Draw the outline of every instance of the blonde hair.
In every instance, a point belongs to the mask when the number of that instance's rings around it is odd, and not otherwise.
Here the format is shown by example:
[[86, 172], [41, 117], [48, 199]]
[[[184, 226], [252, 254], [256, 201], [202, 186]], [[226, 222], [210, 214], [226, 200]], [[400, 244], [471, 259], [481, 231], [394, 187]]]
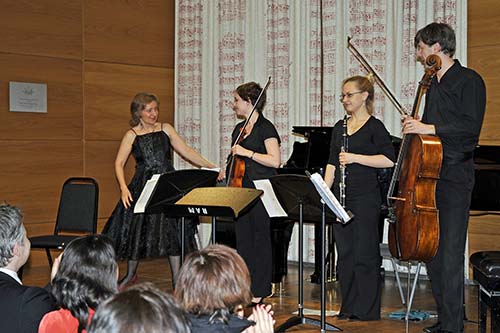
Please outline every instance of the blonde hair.
[[368, 92], [368, 96], [366, 100], [366, 107], [369, 114], [373, 114], [374, 110], [374, 93], [373, 76], [371, 75], [365, 76], [361, 76], [353, 76], [348, 78], [344, 80], [342, 86], [349, 82], [354, 82], [358, 90], [364, 92]]

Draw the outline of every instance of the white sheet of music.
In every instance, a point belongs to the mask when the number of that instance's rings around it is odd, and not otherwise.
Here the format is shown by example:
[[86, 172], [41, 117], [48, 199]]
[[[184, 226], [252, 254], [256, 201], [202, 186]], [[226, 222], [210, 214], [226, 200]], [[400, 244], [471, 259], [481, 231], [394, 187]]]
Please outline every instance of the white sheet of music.
[[134, 209], [134, 213], [144, 213], [145, 209], [154, 190], [156, 186], [157, 182], [161, 175], [162, 174], [154, 174], [151, 178], [151, 179], [147, 181], [141, 193], [139, 198], [136, 203]]
[[332, 192], [319, 173], [314, 173], [309, 177], [319, 194], [322, 199], [326, 204], [334, 213], [335, 215], [343, 221], [343, 223], [347, 223], [351, 218], [346, 211], [338, 201]]
[[258, 189], [263, 190], [264, 194], [260, 197], [267, 212], [270, 217], [286, 217], [288, 216], [282, 207], [278, 200], [270, 182], [268, 179], [262, 179], [260, 180], [254, 180], [255, 187]]

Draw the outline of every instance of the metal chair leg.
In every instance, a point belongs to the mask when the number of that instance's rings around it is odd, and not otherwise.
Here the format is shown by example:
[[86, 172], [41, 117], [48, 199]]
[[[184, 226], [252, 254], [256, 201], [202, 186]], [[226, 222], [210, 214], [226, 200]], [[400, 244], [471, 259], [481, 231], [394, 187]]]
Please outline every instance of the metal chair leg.
[[53, 259], [52, 259], [50, 250], [49, 248], [45, 248], [46, 252], [49, 265], [49, 267], [52, 267], [53, 263]]

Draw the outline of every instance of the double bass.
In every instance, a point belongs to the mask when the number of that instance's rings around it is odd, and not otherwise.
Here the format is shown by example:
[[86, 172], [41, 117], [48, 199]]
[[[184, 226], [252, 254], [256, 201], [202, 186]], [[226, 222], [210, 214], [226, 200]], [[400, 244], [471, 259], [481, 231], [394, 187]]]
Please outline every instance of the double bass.
[[[400, 150], [388, 190], [387, 199], [387, 204], [389, 208], [389, 248], [392, 256], [400, 260], [408, 261], [413, 260], [428, 262], [435, 256], [439, 243], [439, 221], [435, 198], [436, 183], [439, 178], [442, 160], [442, 147], [439, 137], [432, 135], [408, 134], [403, 136]], [[425, 73], [419, 84], [411, 115], [406, 112], [385, 84], [351, 42], [352, 38], [348, 37], [348, 49], [374, 79], [401, 115], [417, 118], [421, 100], [427, 91], [434, 77], [441, 67], [441, 59], [435, 55], [430, 55], [425, 62]]]
[[[403, 139], [392, 179], [389, 188], [388, 201], [390, 202], [389, 215], [389, 248], [392, 256], [400, 260], [408, 261], [413, 260], [427, 262], [431, 260], [437, 252], [439, 243], [439, 220], [435, 197], [436, 185], [440, 173], [442, 161], [442, 147], [440, 139], [436, 135], [406, 134]], [[425, 61], [425, 73], [419, 85], [413, 106], [412, 118], [418, 118], [418, 112], [422, 97], [427, 91], [435, 75], [441, 68], [441, 59], [436, 55], [429, 55]]]

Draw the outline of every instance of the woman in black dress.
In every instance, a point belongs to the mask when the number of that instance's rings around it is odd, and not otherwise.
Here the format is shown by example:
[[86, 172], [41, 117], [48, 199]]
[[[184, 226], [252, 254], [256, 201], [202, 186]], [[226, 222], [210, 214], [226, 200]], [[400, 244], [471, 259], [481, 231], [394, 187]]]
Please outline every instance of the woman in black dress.
[[[215, 165], [209, 162], [187, 144], [170, 124], [158, 122], [159, 110], [159, 100], [155, 95], [148, 93], [139, 93], [134, 98], [131, 104], [131, 116], [130, 125], [133, 127], [126, 132], [121, 142], [115, 161], [115, 171], [121, 192], [121, 198], [104, 228], [103, 233], [113, 240], [118, 259], [124, 259], [128, 260], [127, 274], [120, 281], [121, 288], [131, 281], [135, 281], [139, 259], [163, 257], [168, 256], [172, 273], [172, 280], [174, 284], [180, 265], [180, 228], [176, 220], [168, 219], [162, 214], [133, 214], [134, 205], [147, 181], [155, 174], [159, 174], [174, 170], [171, 158], [173, 149], [192, 164], [200, 167], [215, 168]], [[136, 163], [136, 170], [131, 182], [127, 185], [124, 174], [124, 166], [131, 153], [135, 157]], [[195, 247], [194, 235], [196, 226], [191, 224], [187, 228], [187, 246], [192, 249]]]
[[[261, 114], [266, 102], [266, 93], [265, 90], [251, 117], [250, 114], [262, 89], [258, 83], [250, 82], [239, 86], [234, 92], [233, 110], [239, 118], [250, 118], [245, 130], [243, 138], [239, 144], [234, 144], [242, 128], [245, 121], [238, 123], [232, 134], [233, 147], [231, 148], [232, 154], [242, 158], [245, 164], [245, 172], [242, 182], [242, 187], [249, 188], [255, 188], [253, 180], [266, 179], [273, 175], [277, 174], [276, 168], [280, 167], [280, 137], [274, 125]], [[251, 288], [253, 295], [253, 302], [258, 303], [271, 293], [272, 263], [272, 255], [270, 231], [270, 219], [261, 201], [259, 199], [254, 206], [245, 214], [238, 218], [235, 224], [237, 251], [243, 258], [249, 269], [251, 278]]]
[[341, 289], [342, 301], [339, 317], [363, 320], [380, 320], [380, 258], [378, 224], [382, 199], [377, 178], [377, 168], [387, 168], [393, 166], [395, 158], [394, 150], [388, 132], [381, 121], [372, 116], [374, 96], [374, 86], [365, 76], [355, 76], [344, 80], [340, 99], [346, 112], [350, 116], [347, 121], [347, 151], [342, 153], [344, 125], [342, 120], [336, 123], [332, 132], [329, 161], [325, 173], [325, 181], [339, 198], [340, 166], [345, 166], [345, 178], [346, 208], [354, 214], [354, 219], [347, 224], [334, 224], [334, 230], [338, 253], [338, 275]]

